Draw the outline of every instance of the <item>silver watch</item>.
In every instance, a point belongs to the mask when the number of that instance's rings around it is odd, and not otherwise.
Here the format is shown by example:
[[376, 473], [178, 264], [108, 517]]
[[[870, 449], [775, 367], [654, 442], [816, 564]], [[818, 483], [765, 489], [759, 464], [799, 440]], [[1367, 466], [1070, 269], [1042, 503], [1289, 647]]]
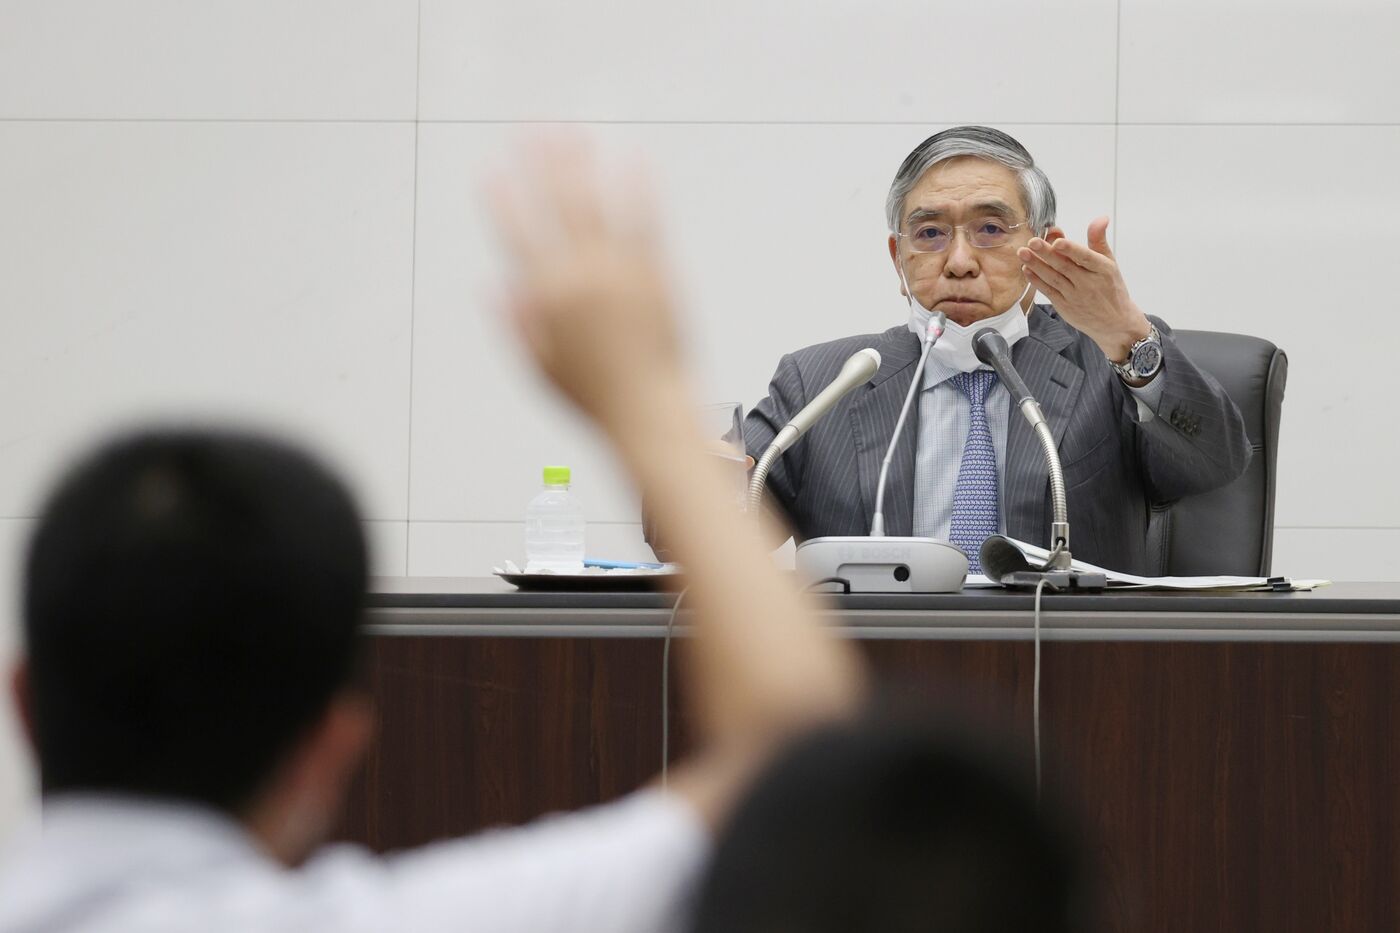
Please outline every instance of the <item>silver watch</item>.
[[1150, 329], [1148, 335], [1134, 343], [1130, 348], [1126, 359], [1121, 362], [1110, 361], [1111, 365], [1124, 381], [1149, 380], [1161, 370], [1163, 362], [1163, 353], [1160, 335], [1155, 325], [1150, 323]]

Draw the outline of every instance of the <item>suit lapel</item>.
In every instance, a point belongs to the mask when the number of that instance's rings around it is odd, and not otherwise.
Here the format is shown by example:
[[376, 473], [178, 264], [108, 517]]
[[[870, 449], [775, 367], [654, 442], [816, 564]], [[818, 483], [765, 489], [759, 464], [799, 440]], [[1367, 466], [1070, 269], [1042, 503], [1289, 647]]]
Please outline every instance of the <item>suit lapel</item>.
[[[885, 331], [877, 347], [882, 357], [881, 368], [860, 392], [849, 412], [858, 466], [860, 490], [867, 530], [873, 517], [880, 469], [894, 430], [898, 415], [910, 386], [920, 349], [918, 338], [904, 326]], [[886, 533], [893, 536], [906, 536], [912, 533], [912, 511], [915, 450], [918, 434], [918, 400], [911, 410], [890, 466], [885, 495], [884, 510]]]
[[[1012, 348], [1013, 362], [1042, 408], [1057, 446], [1061, 443], [1084, 382], [1084, 371], [1061, 353], [1073, 343], [1073, 333], [1063, 322], [1049, 314], [1043, 306], [1035, 306], [1028, 317], [1029, 334]], [[1050, 532], [1046, 523], [1046, 490], [1048, 486], [1048, 471], [1039, 441], [1019, 410], [1010, 411], [1003, 500], [1008, 535], [1043, 546]]]

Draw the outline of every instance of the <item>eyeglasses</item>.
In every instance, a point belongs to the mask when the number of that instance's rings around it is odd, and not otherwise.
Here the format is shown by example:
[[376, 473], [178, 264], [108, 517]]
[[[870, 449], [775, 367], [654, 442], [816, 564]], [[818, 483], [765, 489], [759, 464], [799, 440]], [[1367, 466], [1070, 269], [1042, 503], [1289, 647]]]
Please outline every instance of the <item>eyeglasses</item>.
[[895, 234], [908, 242], [911, 251], [921, 253], [933, 253], [945, 251], [952, 241], [955, 230], [962, 230], [973, 247], [984, 249], [1000, 247], [1010, 242], [1015, 231], [1027, 226], [1028, 222], [1010, 224], [998, 219], [983, 219], [970, 224], [954, 225], [926, 221], [915, 224], [907, 231]]

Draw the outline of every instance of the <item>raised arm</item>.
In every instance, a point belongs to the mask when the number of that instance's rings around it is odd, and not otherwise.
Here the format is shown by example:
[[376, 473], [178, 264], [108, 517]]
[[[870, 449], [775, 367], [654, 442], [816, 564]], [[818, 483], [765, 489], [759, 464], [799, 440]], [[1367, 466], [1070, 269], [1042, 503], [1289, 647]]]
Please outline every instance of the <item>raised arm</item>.
[[697, 637], [688, 655], [690, 700], [702, 727], [703, 749], [670, 783], [709, 819], [719, 820], [756, 762], [781, 739], [816, 720], [845, 714], [859, 701], [862, 675], [853, 651], [820, 624], [815, 601], [774, 568], [763, 528], [736, 512], [719, 466], [706, 452], [675, 332], [673, 301], [661, 257], [653, 211], [642, 197], [606, 198], [588, 154], [580, 145], [539, 145], [522, 154], [514, 179], [502, 179], [490, 188], [495, 217], [514, 264], [508, 304], [518, 332], [545, 375], [605, 433], [640, 488], [674, 556], [686, 569]]

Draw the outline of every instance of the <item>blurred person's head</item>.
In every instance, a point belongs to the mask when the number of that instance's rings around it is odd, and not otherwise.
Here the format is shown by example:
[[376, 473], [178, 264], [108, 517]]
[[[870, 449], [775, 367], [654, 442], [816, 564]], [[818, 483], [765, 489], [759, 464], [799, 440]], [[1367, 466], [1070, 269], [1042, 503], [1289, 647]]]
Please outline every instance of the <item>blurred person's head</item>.
[[1082, 930], [1078, 866], [1070, 841], [1037, 811], [1033, 785], [988, 749], [926, 723], [872, 719], [826, 727], [798, 741], [771, 765], [733, 815], [700, 890], [693, 933], [1046, 933]]
[[1027, 281], [1016, 252], [1035, 236], [1046, 237], [1055, 222], [1056, 198], [1048, 178], [1021, 143], [1003, 131], [981, 126], [957, 126], [932, 135], [911, 151], [898, 169], [887, 196], [888, 247], [902, 290], [927, 311], [943, 311], [953, 323], [964, 326], [998, 316], [1026, 297]]
[[117, 439], [84, 458], [58, 485], [43, 510], [28, 551], [23, 598], [25, 656], [15, 678], [17, 703], [36, 750], [44, 795], [80, 792], [171, 799], [215, 807], [244, 822], [273, 854], [291, 863], [305, 856], [329, 829], [370, 734], [368, 703], [352, 686], [367, 573], [365, 544], [356, 508], [342, 484], [309, 457], [274, 440], [243, 434], [202, 430], [163, 430]]

